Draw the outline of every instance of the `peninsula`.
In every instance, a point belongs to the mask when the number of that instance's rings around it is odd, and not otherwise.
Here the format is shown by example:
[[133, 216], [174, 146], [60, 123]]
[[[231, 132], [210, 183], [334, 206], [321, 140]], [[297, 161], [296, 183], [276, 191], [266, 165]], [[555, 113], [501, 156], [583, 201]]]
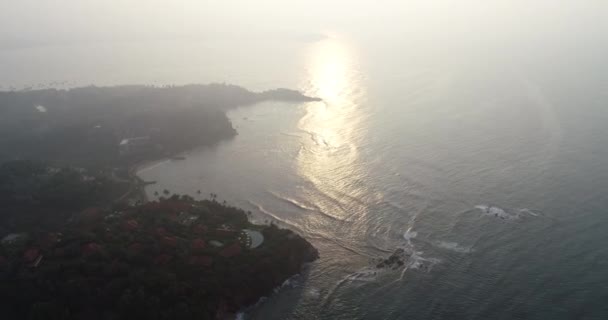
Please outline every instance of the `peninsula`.
[[261, 226], [249, 223], [246, 212], [213, 200], [195, 201], [188, 197], [174, 196], [160, 201], [109, 210], [93, 207], [83, 210], [64, 229], [53, 232], [34, 234], [17, 234], [3, 241], [0, 257], [0, 276], [3, 284], [0, 288], [6, 310], [1, 310], [7, 318], [85, 319], [222, 319], [270, 294], [287, 279], [300, 272], [302, 265], [317, 259], [318, 253], [306, 240], [287, 230], [280, 229], [273, 225]]
[[172, 87], [127, 86], [8, 92], [0, 92], [0, 219], [0, 294], [5, 302], [0, 312], [8, 318], [107, 319], [222, 319], [272, 293], [274, 288], [301, 271], [302, 266], [318, 257], [318, 251], [298, 234], [272, 225], [253, 225], [248, 220], [249, 213], [217, 201], [216, 194], [207, 200], [197, 201], [187, 196], [171, 195], [168, 191], [158, 201], [148, 202], [142, 196], [144, 183], [135, 176], [133, 168], [140, 162], [168, 157], [197, 146], [210, 146], [237, 134], [225, 112], [231, 108], [269, 100], [292, 101], [319, 101], [293, 90], [279, 89], [256, 93], [232, 85], [212, 84]]
[[320, 101], [318, 98], [308, 97], [295, 90], [277, 89], [255, 93], [238, 86], [222, 84], [156, 87], [136, 85], [108, 87], [86, 87], [63, 90], [50, 89], [44, 90], [0, 92], [0, 161], [20, 159], [43, 159], [48, 161], [80, 166], [126, 166], [140, 161], [167, 157], [198, 146], [212, 145], [237, 134], [225, 112], [230, 109], [270, 100], [294, 102]]

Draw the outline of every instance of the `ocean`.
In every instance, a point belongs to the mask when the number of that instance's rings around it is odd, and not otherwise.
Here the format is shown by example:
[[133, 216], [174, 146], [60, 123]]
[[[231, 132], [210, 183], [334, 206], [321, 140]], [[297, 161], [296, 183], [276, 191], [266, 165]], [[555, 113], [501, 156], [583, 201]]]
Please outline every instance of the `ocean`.
[[[608, 70], [594, 52], [539, 53], [521, 54], [461, 50], [454, 52], [416, 48], [412, 43], [367, 39], [334, 34], [316, 38], [286, 40], [258, 39], [253, 43], [186, 41], [89, 44], [3, 50], [0, 55], [8, 71], [0, 75], [1, 88], [125, 84], [172, 84], [226, 82], [257, 90], [287, 87], [324, 99], [320, 102], [294, 103], [265, 102], [228, 111], [238, 136], [213, 147], [198, 148], [185, 153], [186, 160], [162, 160], [138, 171], [142, 179], [159, 181], [146, 189], [151, 198], [158, 189], [205, 199], [213, 192], [221, 199], [251, 212], [256, 223], [273, 222], [301, 234], [320, 250], [320, 259], [240, 316], [250, 319], [608, 319], [608, 159]], [[405, 264], [397, 268], [376, 268], [379, 261], [402, 249]]]

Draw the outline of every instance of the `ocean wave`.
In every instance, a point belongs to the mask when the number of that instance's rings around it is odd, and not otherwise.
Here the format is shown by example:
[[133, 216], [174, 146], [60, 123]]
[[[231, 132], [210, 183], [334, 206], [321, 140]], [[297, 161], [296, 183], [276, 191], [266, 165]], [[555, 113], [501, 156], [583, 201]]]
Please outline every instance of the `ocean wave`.
[[415, 231], [413, 231], [411, 227], [404, 232], [403, 237], [407, 242], [410, 246], [412, 246], [411, 239], [415, 238], [416, 237], [418, 233]]
[[456, 242], [440, 241], [435, 241], [434, 244], [437, 247], [448, 250], [460, 253], [469, 253], [473, 251], [472, 247], [462, 246]]
[[523, 214], [528, 214], [532, 216], [536, 217], [540, 216], [540, 213], [536, 212], [537, 211], [533, 210], [527, 208], [524, 208], [519, 210], [519, 212]]
[[539, 213], [536, 212], [527, 208], [519, 209], [507, 210], [509, 209], [503, 209], [495, 206], [487, 205], [478, 205], [474, 207], [481, 211], [485, 215], [495, 217], [504, 220], [510, 221], [519, 219], [523, 216], [527, 215], [535, 217], [539, 217]]
[[407, 211], [407, 208], [401, 204], [395, 201], [390, 201], [384, 201], [383, 203], [390, 207], [399, 211]]
[[[342, 213], [348, 213], [349, 211], [339, 199], [338, 197], [334, 197], [329, 193], [324, 191], [317, 186], [319, 182], [312, 178], [308, 180], [311, 183], [308, 185], [310, 189], [304, 191], [305, 193], [311, 201], [315, 202], [315, 206], [319, 207], [319, 212], [324, 213], [324, 211], [334, 211], [338, 211]], [[334, 208], [331, 210], [326, 209], [328, 206]]]
[[321, 295], [321, 294], [320, 290], [316, 288], [311, 288], [307, 290], [304, 293], [306, 297], [312, 299], [319, 299]]
[[335, 221], [339, 221], [343, 222], [348, 221], [344, 218], [339, 217], [327, 213], [316, 205], [306, 204], [304, 203], [289, 197], [283, 196], [277, 193], [271, 191], [267, 191], [271, 194], [278, 199], [295, 207], [296, 208], [316, 213], [324, 217]]
[[325, 296], [322, 305], [327, 305], [331, 300], [334, 294], [343, 286], [347, 284], [358, 283], [369, 283], [375, 281], [382, 271], [383, 270], [367, 267], [360, 270], [346, 275], [336, 282], [332, 288], [328, 292]]
[[309, 135], [310, 139], [317, 145], [322, 145], [323, 140], [325, 140], [322, 135], [319, 134], [314, 132], [302, 129], [300, 129], [302, 132], [308, 135]]
[[509, 213], [503, 209], [495, 206], [483, 205], [478, 205], [474, 207], [480, 210], [484, 215], [489, 216], [495, 217], [504, 220], [514, 220], [519, 219], [519, 215], [517, 214], [513, 214]]
[[354, 282], [371, 282], [376, 280], [378, 275], [380, 272], [380, 270], [371, 268], [365, 268], [361, 270], [348, 275], [343, 279], [349, 281]]
[[396, 249], [388, 258], [382, 259], [380, 263], [377, 266], [378, 269], [389, 269], [396, 270], [401, 269], [400, 276], [396, 281], [402, 280], [408, 270], [419, 270], [423, 272], [430, 272], [435, 264], [439, 263], [441, 260], [434, 258], [428, 258], [423, 256], [424, 252], [416, 249], [416, 247], [412, 240], [418, 236], [418, 232], [414, 231], [412, 227], [409, 227], [403, 234], [404, 244]]
[[301, 275], [297, 274], [287, 279], [279, 286], [273, 289], [273, 292], [276, 294], [281, 290], [284, 288], [290, 288], [295, 287], [300, 276]]
[[247, 200], [248, 203], [255, 207], [256, 207], [259, 212], [272, 218], [272, 219], [294, 228], [301, 233], [302, 229], [302, 228], [294, 223], [280, 217], [274, 213], [266, 209], [261, 205], [253, 201], [249, 200]]
[[284, 132], [280, 132], [280, 134], [285, 136], [297, 138], [302, 138], [302, 135], [296, 134], [297, 133]]
[[271, 194], [276, 198], [292, 205], [298, 208], [303, 210], [314, 211], [320, 211], [320, 210], [317, 206], [306, 204], [297, 200], [280, 194], [272, 191], [267, 191]]
[[158, 162], [153, 162], [140, 168], [138, 168], [137, 173], [138, 175], [149, 170], [151, 170], [168, 163], [172, 160], [168, 159], [164, 159], [166, 160], [156, 161]]
[[430, 272], [433, 266], [441, 260], [434, 258], [427, 258], [423, 256], [424, 251], [418, 251], [413, 243], [412, 239], [416, 238], [419, 234], [410, 227], [404, 232], [403, 237], [406, 242], [405, 246], [403, 248], [403, 255], [408, 259], [405, 259], [406, 262], [400, 278], [403, 278], [404, 273], [409, 269], [418, 269], [426, 272]]

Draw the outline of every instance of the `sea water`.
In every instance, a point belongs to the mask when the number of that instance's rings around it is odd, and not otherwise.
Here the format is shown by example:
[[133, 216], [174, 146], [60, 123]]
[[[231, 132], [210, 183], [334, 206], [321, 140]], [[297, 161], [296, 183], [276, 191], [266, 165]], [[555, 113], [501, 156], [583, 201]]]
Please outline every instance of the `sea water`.
[[[185, 161], [163, 161], [138, 172], [143, 179], [159, 181], [147, 189], [150, 196], [163, 189], [204, 199], [214, 192], [219, 198], [253, 212], [252, 219], [260, 223], [274, 222], [300, 233], [320, 250], [320, 259], [306, 267], [302, 274], [239, 317], [251, 319], [608, 319], [608, 217], [605, 211], [608, 203], [608, 112], [606, 108], [608, 75], [602, 56], [584, 51], [555, 55], [537, 48], [536, 55], [478, 51], [457, 52], [419, 47], [406, 42], [363, 39], [350, 35], [330, 35], [310, 41], [264, 41], [253, 44], [190, 42], [103, 43], [78, 46], [13, 49], [0, 52], [0, 57], [8, 69], [0, 75], [0, 86], [43, 87], [59, 83], [69, 86], [140, 83], [160, 85], [225, 81], [258, 90], [287, 86], [324, 99], [320, 102], [300, 103], [266, 102], [229, 111], [229, 115], [238, 134], [234, 139], [187, 152]], [[399, 268], [376, 268], [379, 261], [397, 253], [404, 263]]]

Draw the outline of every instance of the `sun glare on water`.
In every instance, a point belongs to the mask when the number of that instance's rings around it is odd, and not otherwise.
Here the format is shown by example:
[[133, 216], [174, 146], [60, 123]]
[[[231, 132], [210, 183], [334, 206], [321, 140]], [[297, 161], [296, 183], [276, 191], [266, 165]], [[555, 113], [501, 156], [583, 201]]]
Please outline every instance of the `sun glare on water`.
[[[320, 97], [324, 101], [307, 104], [306, 115], [298, 122], [299, 129], [308, 134], [303, 143], [297, 160], [298, 170], [301, 176], [310, 181], [316, 190], [332, 199], [343, 199], [345, 194], [351, 197], [369, 193], [360, 183], [365, 172], [359, 162], [358, 149], [364, 134], [364, 113], [360, 110], [365, 98], [362, 77], [357, 61], [355, 50], [346, 43], [332, 38], [314, 44], [309, 53], [307, 86], [305, 91], [309, 94]], [[346, 203], [326, 202], [320, 201], [323, 211], [341, 220], [350, 219], [350, 214], [358, 210], [345, 210]]]

